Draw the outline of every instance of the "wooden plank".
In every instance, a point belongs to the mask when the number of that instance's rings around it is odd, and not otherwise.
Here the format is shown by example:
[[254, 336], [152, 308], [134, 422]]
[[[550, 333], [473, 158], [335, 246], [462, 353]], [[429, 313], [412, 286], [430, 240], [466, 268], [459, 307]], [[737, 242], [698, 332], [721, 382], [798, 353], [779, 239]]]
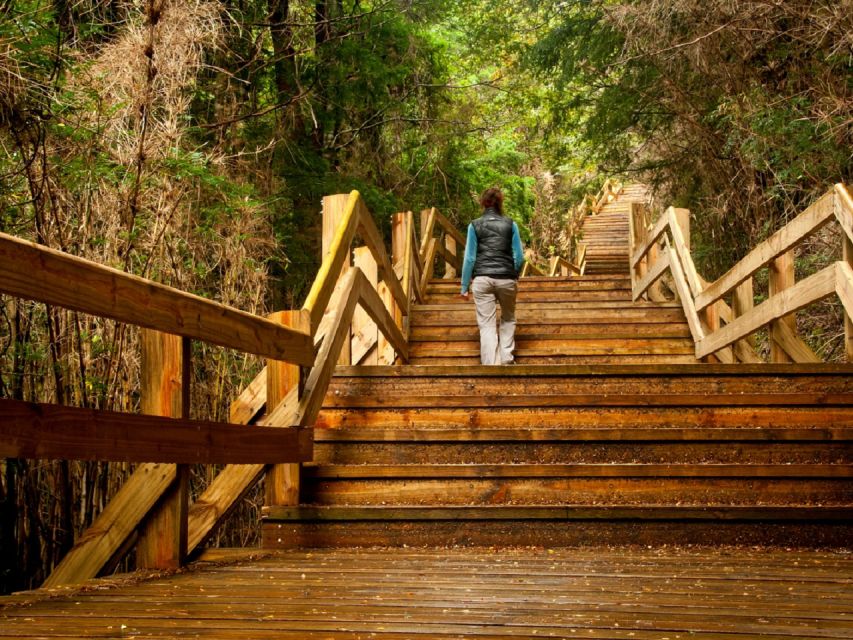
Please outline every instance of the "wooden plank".
[[702, 310], [727, 294], [762, 267], [767, 265], [773, 260], [789, 251], [803, 240], [820, 229], [834, 218], [833, 193], [828, 192], [793, 220], [756, 247], [735, 266], [700, 293], [696, 299], [696, 310]]
[[[692, 443], [758, 443], [763, 448], [768, 441], [778, 443], [787, 441], [806, 442], [819, 445], [833, 441], [853, 441], [853, 412], [848, 411], [847, 425], [800, 426], [806, 417], [787, 408], [776, 412], [779, 425], [769, 426], [770, 407], [763, 410], [761, 424], [737, 427], [725, 426], [701, 426], [703, 419], [716, 418], [722, 422], [719, 416], [708, 413], [693, 412], [691, 424], [689, 416], [682, 416], [679, 426], [663, 425], [668, 420], [674, 422], [671, 414], [679, 409], [657, 410], [654, 416], [646, 416], [626, 408], [620, 415], [625, 426], [609, 426], [592, 424], [601, 412], [590, 411], [589, 425], [547, 426], [543, 417], [539, 425], [521, 424], [514, 426], [480, 426], [473, 428], [458, 424], [429, 427], [414, 423], [402, 427], [393, 425], [390, 415], [377, 420], [374, 427], [354, 419], [344, 427], [332, 411], [325, 410], [321, 413], [325, 428], [319, 428], [314, 431], [315, 443], [392, 443], [399, 446], [408, 443], [486, 443], [488, 447], [498, 443], [569, 443], [573, 446], [587, 442], [625, 443], [632, 448], [648, 442], [684, 445]], [[746, 415], [747, 409], [741, 409], [742, 419], [757, 422], [758, 414]], [[642, 421], [643, 425], [656, 417], [659, 425], [649, 427], [637, 426]], [[811, 420], [816, 423], [820, 417], [811, 413]], [[609, 425], [617, 417], [611, 411]], [[505, 420], [512, 423], [512, 415]], [[528, 415], [532, 423], [535, 417]]]
[[[276, 464], [267, 469], [264, 487], [265, 493], [265, 504], [290, 505], [299, 504], [300, 466], [298, 462], [289, 461]], [[281, 404], [289, 400], [295, 405], [300, 381], [300, 368], [291, 364], [272, 360], [267, 360], [268, 377], [266, 410], [269, 415]], [[282, 311], [273, 314], [273, 320], [298, 329], [307, 329], [307, 317], [298, 310]], [[248, 462], [262, 462], [262, 460], [252, 460]], [[287, 431], [290, 425], [283, 425]]]
[[657, 520], [704, 519], [713, 520], [802, 521], [812, 519], [842, 521], [853, 516], [853, 508], [844, 506], [778, 506], [742, 505], [720, 506], [621, 505], [575, 506], [547, 505], [409, 506], [384, 507], [360, 505], [346, 506], [321, 506], [275, 507], [265, 510], [265, 517], [274, 521], [341, 521], [364, 520], [368, 521], [481, 520], [487, 521], [504, 520], [595, 520], [602, 519]]
[[433, 236], [437, 211], [434, 207], [427, 210], [423, 210], [420, 215], [421, 227], [421, 243], [418, 249], [418, 253], [422, 264], [427, 265], [426, 256], [429, 243]]
[[455, 243], [456, 247], [460, 248], [463, 254], [466, 241], [466, 237], [443, 215], [437, 209], [433, 208], [435, 218], [436, 222], [440, 225]]
[[289, 435], [277, 430], [224, 423], [189, 420], [23, 402], [4, 399], [0, 401], [0, 457], [16, 457], [32, 459], [54, 459], [176, 463], [188, 464], [265, 463], [310, 459], [310, 452], [305, 448], [310, 441], [303, 433]]
[[[311, 334], [314, 335], [328, 306], [345, 264], [349, 264], [350, 254], [350, 247], [359, 222], [358, 205], [360, 196], [357, 191], [353, 191], [347, 198], [346, 207], [343, 212], [341, 222], [329, 244], [320, 268], [302, 308], [310, 315]], [[312, 365], [314, 358], [311, 362], [298, 364]], [[336, 201], [328, 201], [330, 206]], [[332, 196], [327, 196], [324, 201], [328, 200]]]
[[359, 277], [361, 273], [359, 269], [355, 268], [349, 270], [342, 282], [341, 293], [337, 309], [334, 310], [333, 322], [329, 332], [324, 341], [306, 382], [296, 410], [292, 411], [289, 407], [283, 410], [275, 409], [268, 418], [275, 423], [284, 425], [305, 426], [313, 425], [319, 412], [335, 367], [335, 361], [343, 343], [349, 334], [348, 330], [359, 295]]
[[790, 359], [785, 361], [819, 363], [823, 362], [802, 339], [791, 330], [789, 323], [782, 322], [775, 327], [773, 334], [774, 338]]
[[[638, 237], [637, 241], [641, 243], [634, 252], [631, 258], [631, 267], [635, 268], [646, 255], [651, 247], [655, 244], [659, 242], [663, 234], [670, 227], [671, 219], [669, 213], [672, 208], [668, 208], [664, 213], [657, 221], [648, 233], [642, 233], [642, 236]], [[643, 227], [634, 221], [634, 226], [635, 232], [642, 231]]]
[[[140, 333], [141, 352], [140, 405], [141, 412], [147, 415], [187, 419], [189, 415], [190, 377], [190, 342], [178, 336], [144, 329]], [[163, 495], [139, 527], [136, 549], [136, 569], [176, 569], [184, 564], [187, 553], [187, 513], [189, 497], [189, 469], [186, 464], [176, 465], [174, 483], [168, 487]]]
[[[188, 509], [188, 552], [192, 553], [215, 529], [246, 494], [262, 477], [265, 469], [264, 464], [229, 464], [219, 473], [205, 490]], [[292, 429], [275, 429], [280, 433], [293, 433]]]
[[501, 379], [550, 377], [589, 379], [603, 379], [619, 376], [645, 377], [662, 375], [682, 377], [691, 376], [713, 377], [721, 379], [738, 378], [755, 375], [766, 376], [853, 376], [853, 365], [844, 363], [802, 364], [776, 364], [742, 365], [735, 368], [721, 365], [698, 364], [677, 364], [670, 363], [653, 365], [613, 365], [606, 367], [590, 365], [516, 365], [512, 367], [498, 367], [483, 365], [465, 368], [463, 374], [458, 367], [417, 365], [362, 368], [358, 367], [343, 367], [336, 372], [341, 377], [364, 378], [424, 378], [447, 377], [480, 379], [495, 378]]
[[697, 349], [696, 358], [701, 357], [698, 352], [698, 343], [706, 337], [693, 303], [693, 299], [683, 271], [681, 265], [670, 244], [668, 238], [665, 238], [666, 252], [670, 266], [670, 270], [673, 276], [673, 280], [680, 298], [691, 333], [694, 340], [697, 344]]
[[[796, 336], [796, 318], [792, 315], [772, 320], [769, 327], [770, 339], [770, 362], [791, 362], [795, 360], [785, 350], [785, 336]], [[771, 299], [795, 284], [794, 261], [793, 250], [779, 256], [771, 262], [768, 277], [769, 281], [768, 288]], [[786, 325], [787, 333], [782, 329], [780, 325]]]
[[275, 357], [303, 364], [313, 362], [313, 347], [309, 336], [283, 327], [243, 311], [108, 267], [0, 233], [0, 291], [13, 296], [33, 300], [164, 332], [263, 356]]
[[445, 240], [443, 249], [443, 254], [446, 262], [445, 271], [445, 279], [453, 279], [459, 277], [463, 265], [464, 245], [460, 245], [455, 237], [452, 233], [448, 232], [445, 236]]
[[853, 198], [847, 186], [841, 183], [834, 185], [833, 189], [834, 199], [834, 214], [846, 237], [847, 241], [853, 243]]
[[408, 360], [409, 345], [405, 337], [396, 325], [384, 305], [381, 299], [370, 283], [359, 269], [355, 277], [357, 281], [353, 290], [357, 292], [359, 305], [373, 321], [380, 331], [404, 361]]
[[176, 465], [150, 463], [139, 466], [86, 531], [86, 535], [80, 538], [42, 585], [49, 588], [67, 584], [76, 584], [95, 577], [101, 569], [123, 545], [139, 524], [176, 478]]
[[[734, 291], [732, 301], [732, 314], [728, 317], [723, 318], [728, 324], [735, 318], [743, 315], [750, 311], [754, 306], [753, 278], [748, 278], [737, 287]], [[740, 362], [750, 362], [755, 363], [762, 361], [755, 352], [752, 342], [748, 338], [734, 343], [734, 353]]]
[[605, 463], [601, 464], [578, 463], [574, 464], [407, 464], [403, 465], [385, 464], [358, 464], [354, 465], [322, 464], [305, 467], [306, 476], [315, 479], [381, 479], [500, 478], [740, 478], [853, 478], [853, 467], [848, 465], [822, 464], [716, 464], [709, 463], [637, 464]]
[[[675, 247], [684, 274], [695, 302], [695, 298], [704, 289], [704, 282], [697, 273], [689, 247], [688, 240], [684, 235], [680, 219], [689, 218], [689, 211], [685, 209], [678, 209], [671, 207], [666, 211], [670, 221], [670, 231], [674, 247]], [[697, 307], [697, 315], [700, 310]]]
[[[842, 262], [853, 268], [853, 198], [844, 184], [838, 184], [834, 186], [835, 198], [835, 215], [844, 232], [842, 240]], [[853, 363], [853, 314], [848, 306], [845, 306], [844, 317], [844, 335], [846, 360]], [[841, 275], [845, 272], [839, 270], [839, 290], [847, 291], [851, 284], [846, 281], [846, 276]]]
[[[402, 275], [406, 241], [406, 222], [404, 213], [394, 213], [391, 220], [392, 259], [396, 277], [400, 282], [401, 278], [397, 278], [398, 271]], [[380, 296], [382, 297], [387, 309], [391, 312], [396, 326], [404, 331], [403, 311], [401, 306], [397, 302], [384, 282], [379, 285]], [[379, 365], [394, 365], [395, 355], [394, 348], [387, 340], [384, 335], [380, 333], [379, 338]], [[404, 289], [404, 305], [406, 314], [410, 312], [409, 302]], [[405, 327], [409, 325], [408, 316]]]
[[440, 237], [443, 238], [443, 243], [440, 242], [437, 247], [437, 253], [441, 256], [444, 261], [445, 267], [445, 271], [443, 279], [450, 280], [454, 280], [459, 278], [459, 271], [462, 269], [461, 260], [455, 252], [455, 244], [453, 251], [449, 247], [449, 243], [456, 243], [450, 235], [444, 234]]
[[670, 252], [663, 252], [643, 278], [638, 281], [632, 292], [632, 297], [635, 301], [641, 297], [670, 267]]
[[433, 274], [437, 249], [439, 245], [440, 238], [431, 237], [428, 241], [425, 256], [424, 269], [419, 284], [420, 291], [426, 294], [427, 289], [427, 285]]
[[247, 424], [257, 417], [263, 409], [266, 403], [267, 377], [267, 370], [265, 366], [258, 374], [231, 404], [229, 412], [229, 422], [237, 424]]
[[[376, 347], [379, 335], [378, 327], [365, 310], [359, 307], [354, 311], [352, 330], [352, 348], [353, 364], [372, 365], [378, 364], [378, 351]], [[362, 247], [354, 249], [354, 265], [360, 269], [369, 288], [375, 292], [378, 285], [378, 271], [376, 261], [368, 247]], [[379, 305], [384, 309], [384, 304]]]
[[809, 277], [760, 304], [747, 314], [736, 319], [715, 333], [697, 341], [696, 353], [697, 357], [703, 357], [749, 335], [773, 320], [781, 318], [830, 295], [836, 292], [836, 266], [831, 266]]
[[378, 276], [390, 290], [399, 307], [408, 311], [404, 290], [397, 276], [387, 252], [381, 235], [371, 215], [360, 197], [357, 205], [358, 215], [358, 232], [370, 250], [377, 265]]
[[845, 261], [836, 263], [836, 292], [843, 305], [845, 316], [845, 337], [847, 349], [847, 358], [848, 362], [853, 362], [853, 324], [851, 324], [851, 318], [853, 318], [853, 265], [851, 265], [851, 255], [853, 255], [853, 246], [845, 255]]

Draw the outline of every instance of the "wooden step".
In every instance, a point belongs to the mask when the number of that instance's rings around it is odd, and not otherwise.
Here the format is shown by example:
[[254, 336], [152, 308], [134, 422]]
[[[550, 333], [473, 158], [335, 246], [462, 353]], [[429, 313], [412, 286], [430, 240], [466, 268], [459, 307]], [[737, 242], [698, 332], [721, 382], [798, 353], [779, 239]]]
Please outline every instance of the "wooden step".
[[[634, 356], [653, 355], [673, 355], [694, 356], [695, 348], [692, 339], [676, 338], [575, 338], [560, 336], [532, 337], [520, 335], [516, 337], [515, 354], [518, 358], [540, 356], [566, 356], [583, 355], [590, 356], [613, 355], [630, 355]], [[420, 342], [410, 342], [409, 359], [431, 357], [480, 357], [480, 341], [476, 337], [468, 340], [435, 340]]]
[[[665, 364], [693, 364], [699, 362], [693, 355], [651, 354], [617, 354], [613, 355], [589, 354], [562, 355], [558, 354], [539, 354], [515, 353], [516, 364], [523, 365], [640, 365]], [[418, 356], [410, 358], [410, 364], [420, 366], [441, 366], [468, 367], [480, 365], [480, 356], [436, 356]]]
[[[603, 326], [599, 324], [518, 324], [516, 330], [516, 339], [526, 338], [531, 339], [565, 338], [598, 340], [603, 339], [668, 338], [690, 338], [689, 327], [684, 323], [652, 323], [624, 322]], [[446, 326], [413, 325], [410, 334], [410, 341], [415, 342], [453, 340], [464, 340], [479, 341], [479, 333], [475, 318], [469, 318], [469, 323]]]
[[688, 441], [714, 438], [716, 433], [731, 440], [792, 439], [796, 433], [813, 440], [848, 440], [853, 426], [853, 409], [848, 405], [782, 405], [766, 406], [708, 405], [697, 407], [642, 405], [594, 407], [583, 406], [539, 407], [386, 407], [382, 406], [346, 407], [326, 405], [319, 416], [316, 427], [342, 430], [335, 436], [343, 439], [343, 426], [360, 430], [352, 437], [369, 438], [369, 429], [377, 429], [375, 439], [385, 439], [387, 430], [412, 430], [412, 436], [435, 430], [445, 439], [454, 437], [476, 439], [481, 437], [499, 440], [510, 435], [505, 429], [529, 430], [531, 439], [558, 440], [563, 437], [575, 437], [581, 440], [628, 440], [680, 439]]
[[853, 367], [812, 368], [801, 366], [771, 368], [768, 372], [750, 373], [748, 365], [716, 366], [699, 364], [694, 366], [558, 367], [513, 366], [509, 367], [473, 367], [462, 370], [452, 367], [411, 366], [405, 367], [373, 367], [373, 375], [336, 376], [332, 381], [324, 406], [471, 407], [641, 406], [794, 405], [823, 404], [853, 405]]
[[581, 505], [543, 506], [445, 506], [447, 507], [416, 506], [266, 507], [261, 544], [268, 549], [290, 549], [302, 547], [353, 546], [484, 546], [498, 549], [514, 546], [533, 546], [551, 549], [558, 547], [617, 545], [757, 545], [783, 547], [847, 547], [853, 535], [853, 508], [842, 506], [795, 506], [782, 507], [762, 505], [691, 506], [630, 505], [618, 506]]

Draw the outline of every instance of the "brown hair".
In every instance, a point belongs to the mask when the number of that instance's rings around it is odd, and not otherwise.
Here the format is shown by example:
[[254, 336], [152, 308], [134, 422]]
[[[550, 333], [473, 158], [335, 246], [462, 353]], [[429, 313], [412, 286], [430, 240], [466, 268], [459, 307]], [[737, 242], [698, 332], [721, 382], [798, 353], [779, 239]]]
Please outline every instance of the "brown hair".
[[496, 187], [490, 187], [482, 195], [480, 199], [480, 205], [484, 208], [492, 208], [496, 209], [498, 213], [502, 214], [503, 195], [500, 189]]

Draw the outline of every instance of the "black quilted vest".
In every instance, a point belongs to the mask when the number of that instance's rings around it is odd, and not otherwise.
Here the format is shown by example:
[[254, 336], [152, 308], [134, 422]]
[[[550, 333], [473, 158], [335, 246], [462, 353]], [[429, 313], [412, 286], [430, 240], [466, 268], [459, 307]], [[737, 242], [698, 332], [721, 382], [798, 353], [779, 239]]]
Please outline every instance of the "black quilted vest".
[[489, 208], [484, 211], [483, 215], [472, 222], [477, 238], [477, 253], [472, 276], [486, 276], [497, 278], [516, 279], [517, 275], [513, 259], [512, 246], [513, 224], [510, 219], [500, 214], [494, 208]]

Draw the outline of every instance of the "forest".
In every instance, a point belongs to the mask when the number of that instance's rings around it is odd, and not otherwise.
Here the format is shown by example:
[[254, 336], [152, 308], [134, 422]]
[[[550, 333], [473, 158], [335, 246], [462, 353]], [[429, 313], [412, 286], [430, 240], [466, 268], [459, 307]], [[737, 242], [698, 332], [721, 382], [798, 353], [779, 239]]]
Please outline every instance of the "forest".
[[[392, 212], [436, 207], [461, 228], [478, 214], [477, 195], [489, 186], [500, 186], [532, 255], [542, 259], [568, 251], [572, 206], [610, 178], [651, 185], [658, 203], [691, 209], [695, 253], [706, 276], [715, 277], [833, 185], [853, 181], [853, 0], [186, 0], [1, 0], [0, 5], [0, 230], [258, 314], [300, 306], [320, 263], [320, 198], [359, 189], [385, 234]], [[0, 295], [0, 397], [131, 412], [138, 410], [139, 356], [133, 327]], [[0, 462], [0, 593], [37, 587], [131, 471], [129, 464], [8, 459]], [[193, 396], [194, 418], [227, 420], [229, 399], [258, 372], [261, 361], [199, 344]], [[261, 491], [247, 497], [214, 543], [236, 546], [257, 544]], [[841, 347], [816, 326], [815, 340], [827, 360]], [[838, 243], [818, 236], [814, 241], [827, 262]], [[211, 471], [200, 467], [191, 480], [196, 491], [209, 481]]]

